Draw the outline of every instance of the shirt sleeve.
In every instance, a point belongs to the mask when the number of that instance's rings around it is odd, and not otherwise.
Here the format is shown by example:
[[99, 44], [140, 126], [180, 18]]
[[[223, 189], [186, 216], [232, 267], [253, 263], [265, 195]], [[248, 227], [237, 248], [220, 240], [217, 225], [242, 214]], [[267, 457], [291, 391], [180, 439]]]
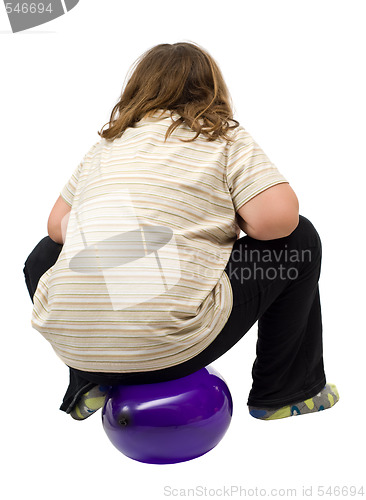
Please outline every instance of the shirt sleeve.
[[240, 207], [255, 196], [268, 188], [280, 183], [289, 182], [281, 173], [247, 131], [240, 125], [236, 130], [234, 140], [229, 146], [229, 150], [227, 160], [227, 168], [226, 173], [227, 181], [236, 213]]
[[60, 193], [60, 195], [68, 205], [72, 206], [77, 184], [79, 179], [79, 177], [83, 163], [83, 160], [77, 167], [74, 171], [69, 179], [62, 189]]
[[68, 205], [72, 206], [73, 201], [82, 168], [84, 164], [88, 159], [92, 157], [95, 152], [97, 147], [103, 142], [100, 140], [92, 146], [88, 152], [84, 156], [82, 160], [76, 168], [69, 179], [64, 186], [60, 192], [60, 195]]

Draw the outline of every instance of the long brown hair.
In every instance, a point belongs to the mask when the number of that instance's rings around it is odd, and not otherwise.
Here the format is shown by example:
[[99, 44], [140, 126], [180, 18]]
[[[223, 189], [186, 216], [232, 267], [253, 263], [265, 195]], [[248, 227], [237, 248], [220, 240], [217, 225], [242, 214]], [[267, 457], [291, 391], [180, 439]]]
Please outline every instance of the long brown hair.
[[[185, 123], [196, 133], [195, 137], [184, 142], [190, 142], [194, 140], [202, 133], [209, 142], [221, 137], [230, 142], [231, 138], [226, 134], [230, 130], [239, 126], [239, 122], [233, 119], [233, 115], [230, 95], [220, 70], [214, 59], [202, 48], [196, 44], [185, 42], [171, 44], [159, 44], [149, 49], [133, 63], [134, 70], [111, 113], [110, 119], [102, 128], [98, 134], [109, 141], [121, 136], [127, 127], [132, 127], [146, 115], [157, 110], [170, 110], [173, 121], [173, 112], [178, 114], [179, 118], [171, 124], [166, 133], [165, 140], [180, 124]], [[107, 123], [110, 128], [102, 130]], [[235, 122], [231, 126], [229, 121]]]

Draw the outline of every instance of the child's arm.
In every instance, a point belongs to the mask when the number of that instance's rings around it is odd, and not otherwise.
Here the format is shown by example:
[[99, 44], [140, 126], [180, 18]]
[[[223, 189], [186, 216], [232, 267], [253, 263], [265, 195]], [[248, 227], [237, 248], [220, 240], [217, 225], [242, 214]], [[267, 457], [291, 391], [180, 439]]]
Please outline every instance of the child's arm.
[[49, 216], [48, 222], [47, 226], [48, 234], [53, 241], [60, 244], [64, 244], [67, 226], [70, 213], [72, 207], [60, 196], [59, 196]]
[[288, 182], [283, 182], [266, 189], [255, 196], [239, 208], [237, 220], [240, 228], [249, 236], [255, 239], [262, 240], [268, 240], [282, 238], [287, 236], [293, 232], [299, 223], [299, 202], [297, 196]]

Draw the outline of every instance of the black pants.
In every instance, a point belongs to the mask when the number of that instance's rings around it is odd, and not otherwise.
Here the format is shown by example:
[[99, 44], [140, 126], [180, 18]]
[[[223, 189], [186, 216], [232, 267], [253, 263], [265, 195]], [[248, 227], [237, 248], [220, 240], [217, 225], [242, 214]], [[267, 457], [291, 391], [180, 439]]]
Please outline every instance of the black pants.
[[[289, 236], [273, 240], [262, 241], [245, 236], [236, 241], [225, 270], [229, 277], [233, 293], [233, 309], [223, 329], [210, 345], [195, 357], [176, 366], [154, 371], [116, 374], [81, 371], [70, 367], [70, 382], [60, 409], [68, 414], [81, 394], [97, 384], [107, 385], [122, 384], [145, 384], [166, 381], [185, 376], [207, 366], [234, 346], [258, 320], [258, 336], [255, 360], [252, 371], [253, 383], [248, 400], [248, 405], [271, 408], [279, 407], [312, 397], [320, 391], [326, 383], [323, 365], [322, 322], [318, 282], [320, 274], [322, 249], [319, 235], [311, 222], [300, 214], [299, 225]], [[63, 245], [54, 242], [47, 236], [40, 241], [25, 262], [24, 271], [27, 287], [32, 300], [40, 277], [56, 262]], [[237, 366], [238, 377], [244, 368]]]

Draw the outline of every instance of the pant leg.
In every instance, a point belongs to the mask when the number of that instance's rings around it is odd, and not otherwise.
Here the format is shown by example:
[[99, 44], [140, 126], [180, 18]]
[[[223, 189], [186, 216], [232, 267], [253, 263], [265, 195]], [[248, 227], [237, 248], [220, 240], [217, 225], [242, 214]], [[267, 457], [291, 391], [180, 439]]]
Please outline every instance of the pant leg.
[[320, 272], [321, 250], [313, 246], [311, 256], [312, 261], [304, 266], [297, 279], [292, 281], [258, 319], [258, 338], [256, 352], [256, 359], [252, 368], [253, 384], [248, 401], [249, 406], [276, 407], [310, 398], [319, 392], [326, 383], [323, 364], [322, 325], [318, 277]]
[[[37, 244], [28, 257], [25, 262], [23, 271], [27, 288], [32, 302], [34, 294], [37, 288], [40, 277], [51, 267], [55, 264], [64, 245], [55, 242], [47, 235]], [[68, 413], [72, 410], [75, 400], [82, 394], [94, 386], [95, 384], [80, 377], [70, 369], [70, 382], [60, 409]]]
[[87, 380], [83, 377], [79, 376], [77, 372], [70, 368], [69, 371], [69, 385], [63, 399], [63, 401], [59, 409], [67, 413], [71, 412], [78, 400], [80, 396], [95, 386], [96, 384]]
[[[320, 237], [312, 223], [300, 214], [299, 226], [288, 237], [267, 241], [259, 241], [247, 236], [239, 240], [235, 246], [238, 251], [234, 262], [234, 256], [229, 260], [227, 270], [238, 272], [231, 275], [231, 282], [236, 290], [241, 289], [237, 302], [242, 310], [243, 318], [241, 327], [243, 335], [258, 319], [258, 337], [255, 360], [252, 371], [253, 383], [248, 400], [248, 405], [273, 408], [289, 404], [312, 397], [322, 389], [326, 382], [323, 363], [321, 308], [318, 283], [320, 275], [322, 250]], [[235, 339], [241, 333], [230, 333]]]
[[40, 241], [32, 251], [25, 262], [23, 270], [28, 291], [33, 303], [33, 296], [36, 290], [40, 277], [51, 267], [55, 264], [62, 249], [63, 245], [55, 242], [48, 236], [46, 236]]
[[255, 360], [252, 371], [253, 383], [247, 405], [272, 408], [286, 405], [314, 396], [323, 388], [326, 382], [323, 363], [321, 308], [318, 283], [320, 275], [322, 248], [319, 235], [311, 222], [300, 214], [299, 226], [288, 237], [267, 241], [259, 241], [247, 236], [239, 240], [235, 246], [238, 251], [234, 262], [234, 256], [229, 260], [227, 268], [228, 272], [232, 271], [231, 281], [237, 293], [239, 287], [240, 293], [237, 303], [242, 310], [243, 317], [241, 326], [237, 325], [237, 331], [230, 334], [235, 340], [240, 334], [238, 328], [242, 328], [242, 335], [258, 320], [258, 337]]
[[[48, 235], [41, 240], [32, 251], [26, 260], [24, 266], [23, 271], [27, 288], [32, 302], [40, 277], [51, 267], [55, 264], [64, 245], [54, 242]], [[82, 373], [69, 367], [69, 385], [64, 396], [63, 402], [60, 408], [63, 412], [70, 413], [80, 395], [89, 390], [97, 384], [83, 377]]]

